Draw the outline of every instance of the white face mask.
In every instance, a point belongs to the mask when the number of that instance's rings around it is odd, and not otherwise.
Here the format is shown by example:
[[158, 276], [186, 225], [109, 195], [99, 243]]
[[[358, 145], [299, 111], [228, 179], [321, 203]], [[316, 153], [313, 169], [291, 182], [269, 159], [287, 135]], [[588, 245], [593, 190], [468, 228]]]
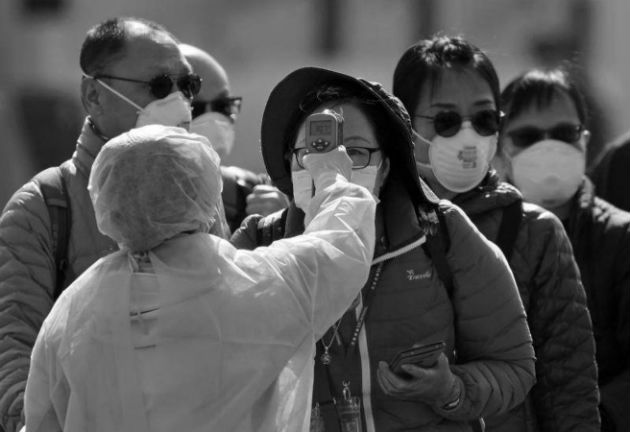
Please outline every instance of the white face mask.
[[[314, 187], [312, 177], [306, 169], [298, 171], [292, 171], [293, 194], [295, 205], [305, 211], [314, 193]], [[359, 170], [352, 170], [350, 182], [364, 187], [374, 194], [376, 194], [375, 188], [378, 171], [383, 162], [376, 166], [371, 165]]]
[[294, 201], [296, 206], [306, 212], [306, 210], [312, 198], [314, 190], [313, 180], [309, 172], [305, 170], [292, 171], [291, 175], [292, 179]]
[[234, 144], [234, 126], [230, 120], [223, 114], [216, 112], [207, 112], [193, 119], [190, 125], [190, 132], [199, 134], [208, 138], [212, 147], [219, 155], [222, 159], [226, 156], [230, 154]]
[[382, 164], [382, 160], [378, 165], [369, 165], [364, 168], [356, 170], [352, 170], [350, 182], [364, 187], [374, 194], [376, 195], [378, 191], [375, 191], [375, 186], [378, 172]]
[[[429, 146], [429, 155], [430, 167], [439, 183], [444, 187], [452, 192], [461, 193], [472, 189], [480, 183], [488, 171], [490, 162], [496, 151], [497, 135], [481, 136], [474, 131], [470, 121], [464, 121], [461, 128], [457, 134], [451, 137], [444, 137], [436, 135], [431, 142], [414, 131], [415, 135]], [[417, 163], [422, 166], [427, 164]]]
[[573, 197], [582, 182], [585, 171], [585, 154], [573, 145], [557, 140], [543, 140], [532, 145], [512, 158], [512, 176], [515, 184], [526, 200], [550, 209], [555, 208], [565, 203]]
[[181, 91], [173, 92], [166, 97], [152, 101], [143, 108], [101, 80], [96, 79], [101, 85], [137, 109], [138, 109], [138, 116], [135, 127], [139, 127], [152, 124], [158, 124], [166, 126], [176, 126], [188, 129], [191, 122], [191, 105], [189, 100], [185, 97]]

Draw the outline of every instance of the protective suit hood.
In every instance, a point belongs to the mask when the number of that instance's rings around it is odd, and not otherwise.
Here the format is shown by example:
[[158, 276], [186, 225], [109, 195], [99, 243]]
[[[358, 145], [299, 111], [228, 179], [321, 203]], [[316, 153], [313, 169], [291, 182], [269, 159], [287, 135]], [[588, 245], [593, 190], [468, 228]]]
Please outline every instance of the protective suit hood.
[[90, 176], [88, 188], [94, 206], [98, 229], [113, 239], [122, 247], [134, 251], [148, 251], [165, 240], [183, 232], [208, 231], [215, 220], [221, 201], [222, 180], [219, 167], [219, 158], [204, 136], [189, 133], [182, 128], [151, 125], [129, 131], [110, 140], [101, 150], [95, 160]]

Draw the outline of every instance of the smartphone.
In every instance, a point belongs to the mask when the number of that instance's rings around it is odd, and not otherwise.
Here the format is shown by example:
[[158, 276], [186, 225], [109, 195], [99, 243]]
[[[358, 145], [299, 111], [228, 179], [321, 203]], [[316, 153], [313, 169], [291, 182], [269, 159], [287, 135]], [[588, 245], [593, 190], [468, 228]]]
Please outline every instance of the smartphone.
[[410, 376], [400, 367], [404, 364], [412, 364], [420, 367], [427, 368], [433, 367], [437, 361], [437, 359], [446, 346], [445, 342], [439, 340], [439, 342], [408, 348], [401, 351], [396, 354], [390, 363], [390, 368], [394, 373], [405, 376]]
[[328, 152], [339, 145], [343, 143], [343, 117], [339, 114], [331, 110], [325, 110], [320, 113], [315, 113], [308, 116], [305, 123], [306, 129], [306, 146], [309, 152]]

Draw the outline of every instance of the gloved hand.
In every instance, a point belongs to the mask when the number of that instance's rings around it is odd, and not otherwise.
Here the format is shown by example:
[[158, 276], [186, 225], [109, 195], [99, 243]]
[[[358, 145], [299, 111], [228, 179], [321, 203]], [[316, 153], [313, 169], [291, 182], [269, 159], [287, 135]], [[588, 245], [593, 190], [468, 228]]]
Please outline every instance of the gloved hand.
[[277, 211], [285, 208], [289, 205], [289, 201], [285, 194], [275, 187], [271, 185], [263, 184], [255, 186], [250, 194], [246, 198], [246, 212], [248, 215], [255, 214], [266, 216]]
[[408, 364], [400, 366], [412, 377], [407, 379], [392, 372], [387, 363], [383, 361], [379, 362], [377, 377], [382, 390], [388, 395], [404, 399], [421, 400], [442, 410], [453, 402], [456, 408], [461, 391], [462, 380], [451, 372], [448, 360], [445, 354], [441, 353], [435, 365], [431, 368], [424, 368]]
[[304, 156], [303, 163], [304, 166], [311, 176], [315, 185], [315, 190], [321, 190], [335, 182], [337, 174], [341, 174], [346, 180], [350, 180], [352, 169], [352, 161], [343, 145], [340, 145], [329, 152], [323, 153], [313, 152]]

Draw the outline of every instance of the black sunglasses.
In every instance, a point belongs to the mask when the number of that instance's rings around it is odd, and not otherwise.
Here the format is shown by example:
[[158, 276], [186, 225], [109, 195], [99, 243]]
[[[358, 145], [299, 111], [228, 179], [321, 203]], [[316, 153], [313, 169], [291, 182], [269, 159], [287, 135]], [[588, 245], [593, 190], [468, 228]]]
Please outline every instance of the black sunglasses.
[[465, 119], [469, 119], [475, 131], [482, 136], [489, 136], [498, 132], [502, 113], [495, 110], [488, 109], [479, 111], [468, 117], [461, 116], [458, 112], [452, 111], [443, 111], [438, 113], [434, 116], [430, 116], [416, 115], [415, 117], [423, 118], [432, 120], [436, 134], [445, 137], [451, 137], [457, 134], [460, 130]]
[[130, 82], [148, 84], [150, 88], [150, 92], [155, 98], [160, 99], [164, 98], [172, 92], [174, 83], [180, 91], [188, 98], [191, 98], [198, 94], [201, 88], [202, 79], [196, 74], [190, 74], [174, 79], [169, 74], [163, 74], [155, 77], [148, 81], [126, 78], [108, 75], [97, 75], [93, 77], [97, 79], [103, 78]]
[[236, 116], [240, 113], [242, 104], [242, 97], [238, 96], [233, 97], [221, 97], [211, 101], [193, 100], [192, 104], [192, 118], [195, 118], [207, 112], [218, 112], [225, 115], [234, 121], [236, 120]]
[[506, 133], [507, 136], [510, 137], [514, 146], [521, 148], [527, 147], [535, 143], [543, 140], [547, 138], [558, 140], [567, 143], [572, 144], [576, 142], [580, 139], [584, 126], [580, 124], [560, 123], [550, 128], [544, 129], [531, 126], [525, 126]]
[[[358, 147], [347, 147], [346, 150], [353, 163], [352, 168], [354, 170], [362, 169], [366, 167], [370, 164], [373, 153], [380, 151], [382, 150], [378, 148]], [[290, 155], [293, 155], [299, 168], [304, 169], [303, 160], [306, 155], [313, 151], [305, 147], [302, 147], [291, 151]]]

